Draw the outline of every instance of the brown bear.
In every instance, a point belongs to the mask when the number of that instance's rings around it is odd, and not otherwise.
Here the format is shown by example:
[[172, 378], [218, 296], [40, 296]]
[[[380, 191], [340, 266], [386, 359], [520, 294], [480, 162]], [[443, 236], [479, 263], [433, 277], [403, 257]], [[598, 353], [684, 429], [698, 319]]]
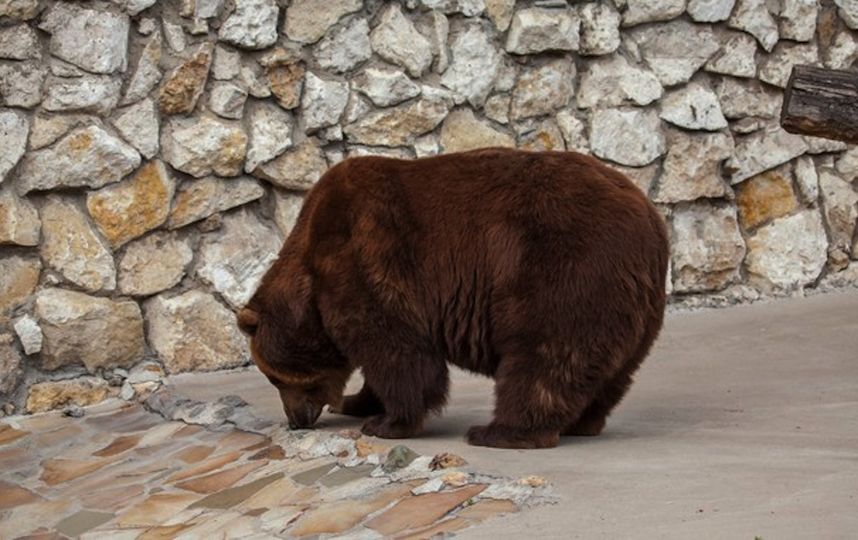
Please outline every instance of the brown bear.
[[[495, 379], [496, 406], [491, 424], [470, 428], [466, 440], [475, 445], [514, 448], [553, 447], [562, 435], [598, 435], [610, 412], [624, 396], [662, 326], [669, 247], [663, 219], [647, 198], [628, 178], [592, 157], [572, 152], [534, 152], [494, 148], [409, 160], [378, 157], [349, 158], [328, 170], [308, 194], [293, 231], [250, 302], [238, 315], [239, 327], [250, 336], [253, 360], [280, 393], [291, 428], [311, 427], [327, 403], [335, 413], [367, 417], [362, 432], [385, 438], [406, 438], [418, 434], [428, 413], [441, 411], [448, 394], [448, 363]], [[357, 394], [342, 398], [346, 381], [359, 368], [366, 382]]]

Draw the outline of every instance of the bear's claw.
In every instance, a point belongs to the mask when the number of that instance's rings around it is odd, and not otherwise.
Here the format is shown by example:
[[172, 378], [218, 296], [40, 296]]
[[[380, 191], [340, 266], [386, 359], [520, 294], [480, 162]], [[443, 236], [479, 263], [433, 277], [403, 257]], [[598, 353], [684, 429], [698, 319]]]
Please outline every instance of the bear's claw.
[[409, 438], [417, 434], [418, 428], [394, 421], [383, 415], [377, 415], [369, 418], [364, 422], [361, 430], [365, 435], [391, 439]]
[[556, 446], [559, 441], [559, 433], [547, 431], [525, 431], [491, 424], [486, 426], [473, 426], [468, 431], [466, 437], [468, 443], [475, 446], [517, 449], [550, 448]]

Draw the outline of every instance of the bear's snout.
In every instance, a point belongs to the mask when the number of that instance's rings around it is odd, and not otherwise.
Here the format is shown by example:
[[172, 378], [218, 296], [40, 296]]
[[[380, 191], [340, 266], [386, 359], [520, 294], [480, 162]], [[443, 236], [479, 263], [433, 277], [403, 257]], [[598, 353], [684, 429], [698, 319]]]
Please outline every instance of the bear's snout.
[[322, 407], [310, 401], [306, 401], [303, 405], [291, 409], [287, 407], [285, 412], [287, 416], [290, 429], [307, 429], [312, 427], [322, 412]]

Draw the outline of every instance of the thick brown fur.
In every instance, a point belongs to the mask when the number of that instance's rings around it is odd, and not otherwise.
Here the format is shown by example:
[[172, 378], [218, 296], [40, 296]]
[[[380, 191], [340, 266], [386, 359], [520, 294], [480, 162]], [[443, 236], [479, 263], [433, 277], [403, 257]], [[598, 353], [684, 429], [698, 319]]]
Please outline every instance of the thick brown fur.
[[[302, 428], [312, 424], [325, 402], [344, 414], [367, 417], [363, 432], [392, 439], [417, 435], [428, 413], [442, 410], [448, 394], [448, 362], [495, 379], [496, 408], [491, 424], [470, 428], [467, 441], [477, 445], [518, 448], [556, 446], [560, 435], [598, 435], [608, 415], [624, 396], [663, 324], [668, 241], [662, 218], [643, 193], [623, 175], [591, 157], [571, 152], [530, 152], [502, 149], [488, 149], [413, 160], [367, 157], [348, 159], [329, 170], [309, 193], [294, 229], [238, 322], [252, 337], [253, 358], [280, 391], [291, 423]], [[358, 394], [339, 400], [346, 379], [356, 368], [362, 371], [366, 384]]]

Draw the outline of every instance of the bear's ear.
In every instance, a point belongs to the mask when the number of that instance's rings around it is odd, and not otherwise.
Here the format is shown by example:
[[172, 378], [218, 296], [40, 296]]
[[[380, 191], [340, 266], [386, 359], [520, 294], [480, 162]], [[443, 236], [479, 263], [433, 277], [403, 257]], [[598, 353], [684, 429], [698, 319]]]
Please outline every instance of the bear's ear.
[[239, 329], [251, 337], [255, 334], [259, 321], [259, 314], [255, 311], [249, 308], [242, 308], [237, 315], [237, 321]]

